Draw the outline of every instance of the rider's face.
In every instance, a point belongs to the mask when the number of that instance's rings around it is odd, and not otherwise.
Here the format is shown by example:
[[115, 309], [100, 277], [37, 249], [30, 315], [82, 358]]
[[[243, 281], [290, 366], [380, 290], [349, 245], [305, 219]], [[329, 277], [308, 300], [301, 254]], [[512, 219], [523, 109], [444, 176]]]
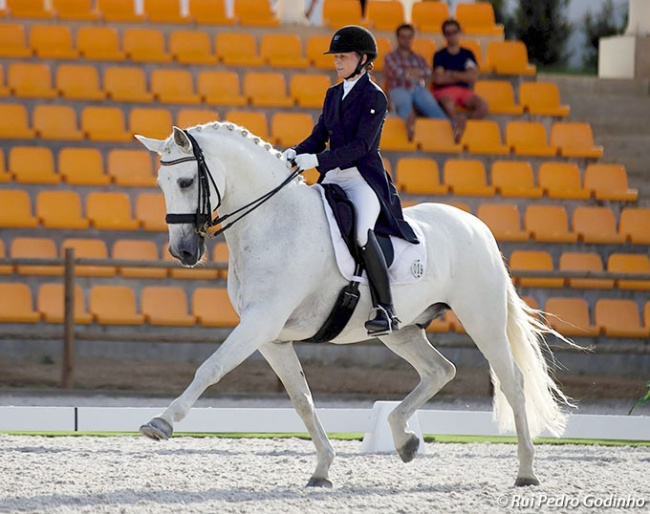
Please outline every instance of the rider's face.
[[343, 78], [347, 77], [352, 74], [355, 70], [361, 58], [356, 52], [348, 52], [344, 53], [338, 53], [334, 54], [334, 63], [338, 78]]

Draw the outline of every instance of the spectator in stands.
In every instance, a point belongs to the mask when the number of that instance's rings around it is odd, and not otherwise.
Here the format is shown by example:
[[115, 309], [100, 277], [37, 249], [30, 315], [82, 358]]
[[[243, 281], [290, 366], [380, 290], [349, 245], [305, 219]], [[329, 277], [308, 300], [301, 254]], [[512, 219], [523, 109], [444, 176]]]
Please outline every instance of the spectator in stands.
[[458, 113], [457, 107], [462, 107], [468, 110], [470, 118], [479, 119], [484, 118], [488, 111], [488, 105], [487, 101], [473, 92], [473, 86], [479, 76], [477, 60], [472, 51], [460, 46], [461, 28], [457, 20], [449, 19], [442, 24], [442, 32], [448, 45], [435, 53], [433, 60], [433, 78], [434, 86], [433, 95], [451, 119], [454, 125], [454, 132], [456, 140], [460, 139], [466, 122], [465, 117]]
[[415, 28], [409, 24], [401, 24], [396, 30], [397, 48], [384, 57], [385, 87], [390, 100], [395, 109], [398, 116], [404, 119], [406, 123], [409, 140], [413, 138], [414, 123], [417, 114], [430, 118], [445, 118], [446, 115], [428, 88], [426, 83], [432, 78], [432, 70], [425, 58], [412, 50], [412, 46], [415, 34]]
[[278, 0], [275, 9], [276, 15], [279, 21], [283, 24], [289, 24], [308, 25], [311, 14], [316, 4], [316, 0], [310, 0], [307, 6], [305, 0]]

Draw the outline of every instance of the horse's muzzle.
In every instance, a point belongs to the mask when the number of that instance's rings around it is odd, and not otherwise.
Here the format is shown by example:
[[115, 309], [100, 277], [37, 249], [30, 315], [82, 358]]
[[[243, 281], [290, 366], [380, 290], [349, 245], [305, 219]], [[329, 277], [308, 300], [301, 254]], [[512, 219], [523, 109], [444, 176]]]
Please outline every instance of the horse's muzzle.
[[196, 265], [203, 255], [205, 247], [203, 237], [198, 236], [191, 241], [184, 241], [176, 245], [171, 245], [170, 243], [169, 250], [171, 255], [180, 261], [183, 266], [192, 267]]

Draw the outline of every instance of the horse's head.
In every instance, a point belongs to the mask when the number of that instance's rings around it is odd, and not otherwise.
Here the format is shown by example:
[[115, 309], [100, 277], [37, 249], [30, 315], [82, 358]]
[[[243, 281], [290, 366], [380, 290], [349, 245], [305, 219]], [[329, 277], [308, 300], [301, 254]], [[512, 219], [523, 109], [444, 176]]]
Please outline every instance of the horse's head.
[[193, 266], [202, 258], [205, 248], [204, 239], [206, 230], [212, 216], [212, 211], [218, 207], [220, 202], [219, 186], [211, 175], [204, 160], [202, 152], [192, 135], [174, 126], [172, 135], [166, 140], [153, 139], [138, 135], [134, 136], [148, 149], [161, 156], [157, 182], [164, 195], [167, 213], [166, 219], [169, 232], [169, 252], [185, 266]]

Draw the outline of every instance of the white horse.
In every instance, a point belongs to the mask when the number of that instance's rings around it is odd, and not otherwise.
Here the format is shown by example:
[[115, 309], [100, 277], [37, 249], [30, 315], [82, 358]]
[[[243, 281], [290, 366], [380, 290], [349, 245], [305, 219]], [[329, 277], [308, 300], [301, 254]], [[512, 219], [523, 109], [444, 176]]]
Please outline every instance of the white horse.
[[[229, 248], [228, 294], [241, 320], [216, 352], [199, 367], [191, 384], [167, 409], [140, 429], [143, 434], [157, 440], [171, 438], [174, 424], [182, 420], [201, 394], [258, 349], [282, 382], [316, 447], [317, 466], [307, 485], [332, 487], [327, 474], [335, 454], [315, 411], [312, 397], [292, 343], [313, 336], [324, 323], [340, 290], [348, 283], [337, 267], [325, 212], [319, 192], [290, 171], [276, 149], [235, 124], [214, 122], [184, 131], [175, 126], [168, 140], [159, 140], [135, 136], [150, 150], [162, 156], [157, 181], [165, 197], [171, 254], [187, 266], [194, 266], [204, 254], [204, 225], [214, 209], [243, 217], [224, 234]], [[451, 307], [490, 365], [495, 392], [494, 413], [501, 429], [517, 430], [519, 465], [516, 485], [538, 485], [533, 469], [534, 450], [531, 437], [546, 429], [559, 436], [566, 422], [560, 404], [569, 402], [550, 377], [541, 348], [544, 334], [550, 331], [516, 293], [492, 233], [478, 218], [447, 205], [424, 203], [404, 210], [407, 221], [418, 225], [426, 241], [428, 265], [423, 277], [413, 284], [393, 286], [394, 303], [403, 328], [380, 338], [385, 345], [413, 366], [421, 378], [417, 387], [388, 415], [395, 446], [403, 461], [413, 460], [418, 448], [418, 437], [406, 427], [409, 418], [455, 376], [455, 367], [428, 342], [424, 328], [447, 306]], [[364, 325], [371, 307], [368, 285], [361, 285], [361, 298], [352, 319], [333, 343], [348, 344], [368, 339]], [[244, 207], [261, 198], [268, 200], [253, 210]], [[266, 194], [277, 189], [273, 197]]]

